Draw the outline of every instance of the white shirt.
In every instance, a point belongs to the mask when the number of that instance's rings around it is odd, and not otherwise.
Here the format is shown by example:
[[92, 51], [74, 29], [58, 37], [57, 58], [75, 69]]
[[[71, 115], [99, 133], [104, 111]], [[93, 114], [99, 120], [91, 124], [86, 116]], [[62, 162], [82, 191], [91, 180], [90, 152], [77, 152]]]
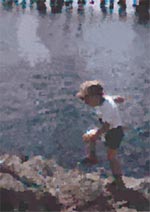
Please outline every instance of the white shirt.
[[122, 124], [118, 109], [117, 104], [116, 104], [111, 96], [104, 96], [105, 100], [101, 106], [97, 106], [95, 107], [97, 116], [98, 116], [98, 118], [102, 119], [103, 122], [106, 122], [110, 124], [110, 129], [115, 128], [119, 126], [122, 126]]

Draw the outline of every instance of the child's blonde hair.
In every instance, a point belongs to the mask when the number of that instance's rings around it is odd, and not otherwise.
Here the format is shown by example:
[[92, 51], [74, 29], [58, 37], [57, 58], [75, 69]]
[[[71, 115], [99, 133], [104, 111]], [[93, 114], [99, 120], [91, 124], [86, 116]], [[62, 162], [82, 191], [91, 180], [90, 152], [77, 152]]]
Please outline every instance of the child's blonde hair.
[[80, 89], [78, 93], [77, 92], [77, 97], [79, 98], [83, 98], [88, 95], [88, 96], [95, 95], [103, 95], [103, 90], [102, 83], [100, 81], [96, 80], [91, 80], [93, 81], [86, 81], [80, 85]]

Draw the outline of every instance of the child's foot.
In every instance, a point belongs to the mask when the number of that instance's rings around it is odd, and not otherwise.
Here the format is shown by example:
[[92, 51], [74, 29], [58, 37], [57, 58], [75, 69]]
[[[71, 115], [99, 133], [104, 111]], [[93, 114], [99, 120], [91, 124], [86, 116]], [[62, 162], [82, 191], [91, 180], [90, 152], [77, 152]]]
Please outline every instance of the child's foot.
[[122, 177], [119, 177], [117, 178], [110, 183], [109, 184], [110, 186], [114, 186], [117, 190], [125, 190], [126, 188], [125, 184], [122, 179]]

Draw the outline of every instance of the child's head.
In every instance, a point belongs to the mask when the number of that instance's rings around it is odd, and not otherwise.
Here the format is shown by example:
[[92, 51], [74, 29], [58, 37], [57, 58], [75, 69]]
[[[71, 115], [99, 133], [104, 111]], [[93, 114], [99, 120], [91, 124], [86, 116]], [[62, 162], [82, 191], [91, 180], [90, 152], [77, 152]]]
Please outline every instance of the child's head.
[[94, 107], [95, 106], [99, 105], [101, 103], [103, 94], [103, 88], [100, 82], [96, 80], [92, 80], [94, 81], [86, 81], [80, 85], [80, 89], [76, 96], [82, 100], [87, 104]]

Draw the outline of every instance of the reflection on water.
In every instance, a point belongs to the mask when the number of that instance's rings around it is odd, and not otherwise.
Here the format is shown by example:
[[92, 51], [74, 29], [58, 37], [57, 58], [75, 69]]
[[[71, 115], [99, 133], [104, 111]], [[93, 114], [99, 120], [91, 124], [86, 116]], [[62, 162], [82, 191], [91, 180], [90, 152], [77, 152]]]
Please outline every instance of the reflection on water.
[[[43, 61], [51, 62], [50, 57], [50, 52], [42, 43], [37, 35], [38, 21], [34, 16], [27, 14], [23, 15], [25, 16], [21, 16], [18, 22], [18, 29], [17, 33], [19, 44], [20, 52], [20, 56], [27, 59], [31, 65], [32, 67], [38, 61], [44, 62]], [[28, 24], [29, 23], [31, 24]]]

